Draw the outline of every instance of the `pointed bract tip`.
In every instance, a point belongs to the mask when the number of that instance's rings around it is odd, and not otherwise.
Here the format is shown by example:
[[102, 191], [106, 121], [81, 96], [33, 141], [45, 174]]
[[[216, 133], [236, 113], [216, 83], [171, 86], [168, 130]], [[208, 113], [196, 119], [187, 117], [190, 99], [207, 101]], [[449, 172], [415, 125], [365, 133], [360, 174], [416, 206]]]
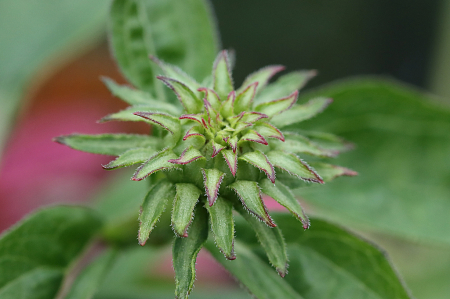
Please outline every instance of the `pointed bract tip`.
[[52, 137], [52, 141], [60, 144], [66, 145], [65, 140], [65, 136], [58, 136], [53, 138]]

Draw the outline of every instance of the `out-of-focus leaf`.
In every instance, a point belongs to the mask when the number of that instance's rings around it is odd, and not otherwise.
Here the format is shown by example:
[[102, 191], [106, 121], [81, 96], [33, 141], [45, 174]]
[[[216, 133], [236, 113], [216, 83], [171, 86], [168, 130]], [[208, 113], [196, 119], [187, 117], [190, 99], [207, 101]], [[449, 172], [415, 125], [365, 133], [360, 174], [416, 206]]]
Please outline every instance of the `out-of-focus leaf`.
[[123, 167], [129, 166], [147, 161], [152, 155], [156, 153], [155, 149], [151, 147], [143, 147], [141, 148], [136, 148], [128, 150], [122, 154], [114, 160], [103, 166], [103, 168], [108, 170]]
[[92, 262], [78, 275], [69, 292], [65, 299], [92, 299], [112, 264], [116, 256], [116, 252], [111, 249], [102, 254], [100, 257], [98, 257]]
[[[318, 95], [331, 97], [335, 100], [321, 116], [300, 125], [302, 130], [310, 129], [335, 133], [356, 144], [356, 150], [342, 154], [331, 163], [351, 168], [360, 174], [356, 177], [336, 180], [318, 188], [299, 189], [296, 193], [306, 199], [309, 203], [321, 208], [323, 213], [339, 222], [359, 228], [363, 226], [416, 239], [418, 238], [450, 244], [450, 224], [447, 213], [450, 209], [450, 109], [432, 103], [430, 96], [395, 82], [373, 78], [346, 81], [330, 85], [311, 94], [305, 94], [304, 99]], [[287, 130], [297, 129], [293, 126]]]
[[141, 1], [135, 0], [115, 0], [112, 5], [109, 25], [111, 41], [115, 56], [122, 71], [131, 83], [139, 88], [150, 92], [160, 99], [164, 97], [163, 85], [157, 81], [155, 76], [159, 74], [158, 66], [149, 59], [150, 53], [166, 62], [177, 66], [200, 81], [210, 73], [212, 63], [218, 50], [218, 42], [210, 9], [205, 1], [201, 0], [178, 1], [170, 0]]
[[29, 82], [31, 77], [43, 66], [48, 70], [54, 68], [54, 58], [64, 52], [63, 59], [80, 54], [80, 50], [98, 42], [97, 38], [103, 30], [109, 1], [103, 0], [93, 1], [87, 0], [73, 1], [69, 0], [53, 1], [32, 1], [2, 0], [0, 4], [0, 98], [0, 153], [4, 145], [4, 141], [8, 135], [8, 131], [15, 115], [16, 110], [25, 91], [25, 87]]
[[38, 299], [53, 298], [57, 292], [68, 268], [82, 252], [95, 234], [101, 228], [102, 222], [96, 212], [86, 208], [61, 206], [41, 210], [27, 217], [1, 236], [0, 241], [0, 266], [2, 270], [0, 274], [0, 297], [9, 299], [18, 298], [28, 299], [29, 298]]

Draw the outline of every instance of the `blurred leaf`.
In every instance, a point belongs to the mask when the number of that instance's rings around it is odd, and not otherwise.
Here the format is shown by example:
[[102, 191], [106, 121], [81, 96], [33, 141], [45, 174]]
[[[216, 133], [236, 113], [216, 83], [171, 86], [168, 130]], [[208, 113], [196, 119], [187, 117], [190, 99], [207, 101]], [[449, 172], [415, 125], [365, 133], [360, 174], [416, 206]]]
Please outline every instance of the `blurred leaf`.
[[216, 36], [215, 27], [210, 9], [207, 2], [203, 0], [176, 1], [172, 0], [149, 0], [145, 1], [133, 0], [114, 0], [111, 8], [110, 29], [111, 43], [115, 56], [122, 71], [131, 83], [138, 88], [151, 92], [160, 98], [164, 96], [163, 85], [156, 80], [159, 70], [158, 66], [149, 59], [149, 54], [154, 55], [168, 63], [178, 66], [197, 80], [201, 80], [210, 74], [211, 66], [218, 49], [218, 40]]
[[100, 285], [108, 271], [113, 261], [116, 256], [116, 252], [113, 250], [108, 250], [99, 257], [98, 257], [92, 262], [78, 275], [69, 292], [65, 299], [91, 299], [97, 291]]
[[[331, 163], [351, 168], [360, 174], [356, 177], [336, 180], [323, 186], [297, 190], [296, 194], [305, 198], [309, 203], [321, 208], [321, 213], [337, 221], [359, 228], [363, 226], [411, 238], [418, 238], [450, 244], [450, 223], [447, 218], [450, 206], [450, 109], [432, 104], [430, 96], [393, 81], [369, 78], [352, 80], [336, 83], [303, 96], [303, 100], [319, 95], [332, 97], [334, 101], [322, 115], [307, 122], [302, 123], [301, 128], [333, 132], [356, 144], [356, 150], [342, 154]], [[297, 127], [288, 127], [290, 131]]]
[[72, 265], [76, 259], [80, 255], [102, 224], [96, 213], [86, 208], [64, 206], [60, 206], [41, 210], [27, 217], [1, 236], [0, 241], [0, 267], [2, 271], [0, 275], [0, 298], [6, 298], [41, 299], [53, 298], [58, 291], [68, 267]]
[[73, 1], [69, 0], [54, 1], [46, 0], [39, 1], [3, 0], [0, 4], [0, 108], [0, 152], [4, 146], [4, 141], [8, 136], [8, 131], [20, 101], [24, 94], [26, 85], [37, 71], [44, 66], [47, 70], [54, 66], [55, 56], [59, 56], [63, 53], [65, 58], [79, 54], [80, 49], [95, 43], [97, 38], [103, 30], [109, 1], [105, 0], [92, 1], [88, 0]]

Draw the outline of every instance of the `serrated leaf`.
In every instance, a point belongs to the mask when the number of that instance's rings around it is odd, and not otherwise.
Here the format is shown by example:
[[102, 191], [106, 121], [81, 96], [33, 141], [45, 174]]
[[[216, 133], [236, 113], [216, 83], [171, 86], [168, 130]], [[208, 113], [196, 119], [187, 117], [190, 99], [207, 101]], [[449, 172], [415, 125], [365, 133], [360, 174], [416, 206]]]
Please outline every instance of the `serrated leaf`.
[[54, 141], [68, 146], [74, 149], [87, 152], [99, 154], [118, 156], [130, 149], [141, 147], [155, 147], [160, 142], [159, 138], [154, 137], [147, 135], [125, 134], [105, 134], [93, 135], [73, 134], [71, 135], [65, 135], [54, 138]]
[[[109, 27], [111, 42], [114, 54], [122, 71], [130, 82], [139, 88], [159, 95], [157, 99], [162, 99], [164, 94], [161, 84], [154, 78], [158, 73], [157, 66], [152, 63], [148, 57], [150, 53], [169, 63], [177, 65], [198, 80], [202, 79], [209, 74], [211, 65], [218, 50], [218, 41], [216, 34], [211, 12], [204, 1], [197, 0], [180, 2], [175, 0], [155, 1], [116, 0], [112, 3]], [[193, 42], [199, 40], [203, 43]]]
[[240, 93], [238, 92], [235, 100], [234, 109], [234, 113], [238, 114], [238, 113], [249, 110], [252, 104], [253, 99], [256, 93], [258, 82], [255, 82], [251, 84], [241, 92]]
[[210, 156], [214, 158], [216, 155], [224, 149], [227, 147], [223, 145], [214, 141], [213, 139], [211, 142], [211, 143], [213, 151], [212, 155]]
[[239, 159], [247, 162], [258, 168], [264, 172], [272, 183], [275, 183], [275, 173], [274, 169], [272, 165], [265, 155], [262, 152], [258, 151], [250, 151], [252, 152], [248, 152], [243, 155], [239, 157]]
[[0, 273], [0, 298], [7, 298], [42, 299], [53, 298], [57, 293], [63, 278], [68, 269], [82, 253], [88, 244], [101, 227], [102, 222], [97, 213], [90, 209], [77, 207], [61, 206], [40, 210], [27, 217], [0, 236], [0, 258], [2, 271]]
[[209, 206], [213, 206], [218, 196], [219, 189], [222, 182], [223, 178], [226, 174], [216, 169], [204, 169], [202, 170], [203, 176], [203, 182], [205, 187], [206, 193], [208, 200]]
[[217, 56], [213, 66], [213, 75], [214, 89], [217, 93], [222, 101], [223, 101], [227, 98], [228, 94], [234, 90], [232, 78], [230, 65], [228, 59], [228, 53], [226, 50], [222, 50]]
[[229, 168], [232, 175], [235, 176], [237, 171], [237, 153], [232, 151], [233, 150], [222, 150], [222, 154]]
[[317, 144], [305, 137], [294, 133], [285, 133], [285, 142], [281, 143], [277, 143], [275, 147], [277, 149], [283, 150], [287, 152], [298, 153], [305, 153], [316, 156], [323, 157], [334, 157], [340, 153], [335, 150], [330, 150], [322, 148]]
[[264, 137], [269, 138], [274, 138], [279, 139], [279, 140], [284, 142], [285, 138], [282, 132], [277, 128], [269, 123], [263, 122], [259, 123], [261, 124], [254, 125], [253, 129]]
[[273, 222], [261, 197], [260, 190], [256, 182], [250, 181], [239, 180], [228, 186], [236, 192], [240, 200], [248, 212], [252, 213], [262, 221], [264, 221], [267, 225], [272, 227], [276, 227], [275, 223]]
[[178, 164], [183, 165], [188, 164], [198, 159], [205, 159], [205, 157], [195, 148], [191, 146], [191, 147], [185, 149], [182, 153], [180, 157], [176, 159], [169, 160], [170, 163]]
[[110, 170], [133, 165], [139, 163], [147, 161], [152, 155], [156, 153], [156, 150], [152, 147], [147, 147], [145, 148], [137, 148], [126, 151], [114, 160], [105, 165], [101, 166], [105, 169]]
[[193, 126], [187, 131], [183, 138], [183, 141], [185, 141], [189, 138], [191, 138], [195, 136], [199, 137], [203, 137], [204, 140], [206, 140], [203, 134], [204, 131], [202, 127], [198, 126]]
[[253, 73], [252, 73], [246, 77], [242, 85], [237, 91], [238, 94], [242, 92], [251, 84], [258, 82], [257, 88], [256, 89], [256, 93], [264, 89], [270, 79], [277, 73], [284, 70], [285, 68], [284, 66], [278, 65], [270, 65], [272, 66], [267, 66]]
[[277, 115], [279, 115], [288, 110], [292, 108], [295, 103], [297, 102], [298, 92], [299, 91], [294, 91], [293, 93], [288, 96], [287, 97], [260, 104], [255, 107], [255, 110], [265, 114], [269, 117], [271, 118]]
[[175, 232], [180, 236], [186, 238], [188, 235], [187, 231], [194, 217], [194, 209], [199, 198], [202, 193], [202, 191], [192, 184], [178, 183], [176, 186], [176, 195], [173, 207], [172, 218], [172, 226]]
[[230, 146], [233, 152], [236, 153], [238, 141], [238, 137], [236, 136], [234, 136], [229, 138], [228, 137], [227, 142]]
[[294, 196], [290, 189], [285, 186], [278, 180], [275, 184], [270, 182], [270, 181], [265, 179], [259, 182], [262, 193], [267, 195], [271, 197], [291, 212], [302, 224], [304, 229], [307, 229], [309, 226], [309, 219], [305, 214], [300, 204]]
[[201, 113], [199, 114], [185, 114], [180, 116], [179, 119], [182, 120], [189, 120], [194, 121], [198, 123], [203, 126], [203, 114]]
[[254, 130], [249, 130], [248, 132], [241, 137], [238, 143], [239, 144], [246, 141], [254, 142], [259, 143], [264, 145], [268, 145], [268, 143], [263, 136]]
[[242, 283], [249, 292], [257, 298], [262, 299], [302, 299], [303, 297], [299, 294], [287, 283], [286, 279], [281, 278], [268, 264], [265, 260], [261, 260], [244, 242], [236, 240], [235, 243], [235, 249], [238, 254], [238, 258], [232, 262], [225, 260], [222, 255], [217, 249], [213, 241], [208, 240], [205, 245], [205, 246], [214, 258], [228, 271]]
[[283, 277], [286, 275], [288, 266], [288, 260], [286, 250], [286, 245], [283, 238], [281, 231], [278, 227], [269, 227], [248, 213], [241, 205], [237, 205], [236, 209], [246, 220], [249, 223], [256, 234], [261, 245], [265, 251], [270, 262], [274, 266], [281, 277]]
[[152, 96], [148, 93], [140, 90], [134, 89], [126, 85], [119, 85], [113, 80], [103, 76], [102, 80], [114, 96], [118, 97], [122, 100], [133, 106], [136, 105], [147, 105], [151, 102], [156, 102]]
[[191, 89], [183, 83], [174, 79], [161, 76], [156, 77], [169, 87], [174, 92], [178, 99], [185, 109], [187, 113], [191, 114], [200, 113], [203, 107], [203, 103]]
[[115, 250], [111, 249], [103, 253], [87, 266], [82, 271], [76, 278], [70, 289], [70, 290], [65, 299], [89, 299], [93, 298], [107, 273], [112, 265], [113, 262], [116, 257], [117, 253]]
[[234, 251], [234, 221], [232, 211], [232, 204], [228, 200], [221, 197], [218, 197], [214, 205], [205, 205], [210, 215], [211, 227], [217, 247], [218, 247], [228, 260], [234, 260], [236, 257]]
[[187, 299], [192, 289], [195, 279], [195, 265], [197, 256], [199, 252], [208, 238], [208, 216], [206, 211], [200, 204], [195, 210], [195, 215], [189, 235], [184, 238], [176, 238], [173, 247], [173, 267], [175, 271], [175, 285], [176, 283], [175, 295], [177, 299]]
[[321, 176], [325, 182], [328, 182], [333, 180], [338, 177], [343, 176], [354, 176], [358, 175], [358, 173], [350, 169], [343, 167], [326, 163], [318, 162], [314, 162], [310, 163], [310, 165]]
[[139, 112], [141, 111], [133, 113], [135, 114], [135, 115], [151, 121], [151, 122], [160, 126], [171, 133], [171, 134], [175, 136], [179, 135], [181, 129], [181, 125], [179, 119], [176, 117], [172, 116], [168, 114], [157, 112]]
[[234, 115], [234, 104], [236, 96], [235, 91], [231, 91], [224, 99], [227, 99], [222, 102], [221, 110], [220, 108], [220, 110], [223, 117], [227, 118]]
[[282, 76], [276, 81], [270, 84], [260, 92], [254, 101], [256, 105], [257, 104], [268, 102], [277, 99], [283, 98], [287, 96], [293, 92], [293, 91], [301, 89], [310, 79], [316, 75], [316, 71], [308, 71], [300, 71], [292, 72]]
[[132, 106], [118, 112], [110, 114], [97, 121], [101, 123], [111, 121], [144, 121], [148, 122], [148, 120], [141, 118], [133, 113], [140, 112], [148, 112], [167, 113], [170, 115], [178, 115], [180, 111], [173, 106], [165, 102], [158, 101], [158, 104], [146, 105], [142, 105]]
[[271, 151], [266, 154], [268, 159], [274, 166], [282, 169], [286, 171], [292, 175], [294, 175], [303, 180], [313, 182], [324, 183], [320, 176], [303, 161], [293, 154], [282, 152], [284, 151]]
[[323, 111], [332, 101], [332, 99], [323, 97], [320, 97], [312, 99], [307, 103], [302, 105], [297, 105], [285, 112], [279, 115], [274, 116], [271, 121], [274, 125], [280, 128], [293, 124], [298, 123], [311, 118], [315, 116], [319, 113]]
[[162, 180], [155, 185], [147, 194], [143, 202], [140, 210], [139, 221], [138, 241], [141, 246], [145, 245], [145, 244], [148, 239], [151, 232], [164, 211], [169, 201], [173, 200], [175, 197], [175, 186], [171, 183], [165, 180]]
[[175, 164], [169, 162], [169, 160], [176, 159], [177, 155], [170, 149], [168, 148], [161, 151], [152, 157], [146, 162], [139, 167], [133, 175], [132, 180], [139, 181], [144, 179], [157, 171], [164, 170], [176, 167]]
[[215, 91], [211, 89], [207, 88], [199, 88], [198, 91], [203, 93], [204, 91], [206, 100], [211, 104], [212, 108], [216, 111], [220, 111], [221, 106], [221, 102], [219, 97]]

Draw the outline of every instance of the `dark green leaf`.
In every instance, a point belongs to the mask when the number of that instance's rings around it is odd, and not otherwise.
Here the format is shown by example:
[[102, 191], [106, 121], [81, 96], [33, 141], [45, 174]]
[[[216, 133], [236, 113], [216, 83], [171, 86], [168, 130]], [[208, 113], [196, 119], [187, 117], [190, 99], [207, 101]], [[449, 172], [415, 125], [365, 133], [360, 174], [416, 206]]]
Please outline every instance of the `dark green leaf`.
[[70, 135], [65, 135], [57, 137], [54, 140], [59, 143], [66, 145], [74, 149], [92, 153], [110, 155], [118, 156], [128, 150], [133, 148], [157, 146], [161, 139], [146, 135], [120, 134], [109, 134], [91, 135], [74, 134]]
[[78, 275], [69, 292], [65, 299], [92, 299], [100, 285], [110, 268], [116, 256], [116, 252], [113, 250], [108, 250], [99, 257], [98, 257], [92, 262]]
[[195, 211], [195, 216], [188, 236], [184, 238], [176, 238], [173, 247], [173, 265], [175, 272], [175, 280], [176, 286], [175, 295], [177, 299], [187, 299], [190, 292], [193, 286], [195, 278], [195, 264], [197, 255], [208, 237], [208, 216], [206, 211], [200, 204]]
[[296, 155], [283, 152], [284, 151], [271, 151], [267, 153], [268, 159], [274, 166], [286, 171], [292, 175], [294, 175], [303, 180], [308, 181], [314, 182], [323, 183], [323, 182], [319, 175], [312, 169], [303, 161], [299, 159]]
[[4, 233], [0, 239], [0, 286], [0, 298], [46, 299], [54, 297], [60, 287], [60, 284], [67, 269], [83, 251], [94, 235], [101, 227], [102, 223], [97, 214], [91, 210], [84, 208], [63, 206], [41, 210], [29, 216]]
[[219, 196], [213, 206], [205, 205], [209, 213], [211, 222], [211, 228], [213, 232], [216, 245], [225, 256], [228, 260], [234, 260], [236, 257], [234, 251], [234, 221], [232, 213], [232, 205], [230, 201]]
[[129, 166], [147, 161], [152, 155], [156, 153], [155, 149], [151, 147], [144, 148], [139, 148], [131, 149], [123, 153], [116, 159], [103, 166], [103, 168], [109, 170]]
[[194, 209], [202, 192], [202, 191], [192, 184], [178, 183], [176, 186], [176, 195], [173, 207], [172, 218], [172, 226], [174, 230], [179, 236], [184, 237], [188, 237], [188, 229], [191, 223], [194, 218]]
[[141, 207], [141, 211], [139, 217], [140, 222], [138, 236], [139, 244], [143, 246], [147, 240], [156, 223], [159, 219], [164, 211], [169, 201], [175, 199], [175, 186], [167, 181], [164, 180], [157, 183], [147, 194]]
[[274, 169], [272, 165], [264, 154], [259, 151], [252, 151], [244, 154], [239, 157], [239, 159], [247, 162], [251, 164], [261, 170], [265, 173], [272, 183], [275, 183], [275, 173]]
[[238, 158], [237, 157], [237, 153], [235, 153], [231, 150], [222, 150], [221, 152], [229, 168], [232, 175], [235, 176], [237, 171], [237, 162]]
[[202, 170], [203, 176], [203, 181], [206, 193], [206, 195], [208, 199], [209, 206], [213, 206], [218, 196], [219, 189], [225, 174], [217, 169], [204, 169]]

